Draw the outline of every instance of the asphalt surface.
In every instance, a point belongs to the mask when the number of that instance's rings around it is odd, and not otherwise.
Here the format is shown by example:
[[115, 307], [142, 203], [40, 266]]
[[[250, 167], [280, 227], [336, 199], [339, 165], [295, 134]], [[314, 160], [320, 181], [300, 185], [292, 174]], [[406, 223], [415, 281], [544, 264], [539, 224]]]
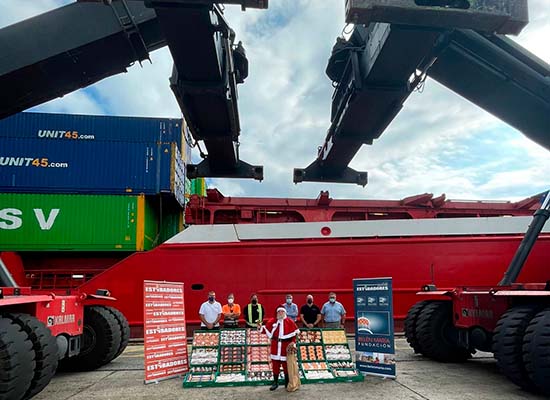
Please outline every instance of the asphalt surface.
[[[367, 398], [380, 399], [446, 399], [468, 400], [497, 399], [501, 400], [524, 399], [544, 399], [523, 391], [511, 383], [499, 373], [492, 355], [488, 353], [477, 353], [472, 360], [462, 364], [444, 364], [427, 360], [413, 353], [403, 338], [396, 339], [397, 379], [382, 379], [374, 377], [366, 377], [364, 382], [354, 383], [314, 384], [302, 385], [299, 391], [289, 394], [282, 387], [271, 393], [267, 386], [188, 389], [182, 388], [182, 380], [178, 378], [169, 380], [156, 384], [144, 385], [143, 358], [143, 345], [131, 345], [117, 360], [97, 371], [84, 373], [59, 373], [50, 384], [36, 399], [76, 400], [93, 399], [190, 399], [316, 399], [363, 399]], [[353, 350], [353, 342], [349, 343]]]

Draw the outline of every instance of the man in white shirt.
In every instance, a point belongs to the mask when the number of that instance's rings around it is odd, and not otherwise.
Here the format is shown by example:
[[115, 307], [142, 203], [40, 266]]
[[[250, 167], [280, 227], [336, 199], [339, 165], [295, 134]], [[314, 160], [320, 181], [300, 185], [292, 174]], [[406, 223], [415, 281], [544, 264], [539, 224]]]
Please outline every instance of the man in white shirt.
[[220, 303], [215, 300], [215, 292], [211, 290], [208, 294], [208, 301], [204, 302], [201, 306], [199, 311], [199, 315], [201, 322], [201, 327], [210, 330], [215, 329], [219, 329], [219, 321], [222, 315], [222, 307]]

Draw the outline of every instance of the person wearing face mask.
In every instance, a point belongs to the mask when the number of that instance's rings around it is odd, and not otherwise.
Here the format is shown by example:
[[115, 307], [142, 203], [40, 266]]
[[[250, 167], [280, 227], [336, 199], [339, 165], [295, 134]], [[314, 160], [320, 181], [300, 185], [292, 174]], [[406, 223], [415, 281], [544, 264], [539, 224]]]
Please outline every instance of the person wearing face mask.
[[310, 293], [306, 298], [306, 304], [303, 305], [300, 310], [300, 318], [305, 328], [315, 328], [319, 326], [322, 317], [320, 308], [314, 303], [314, 298]]
[[293, 298], [292, 294], [287, 294], [286, 297], [286, 301], [284, 304], [280, 305], [285, 308], [288, 317], [294, 321], [295, 322], [296, 322], [298, 315], [298, 306], [294, 303], [293, 302]]
[[222, 308], [220, 303], [215, 300], [216, 296], [214, 291], [209, 291], [208, 296], [208, 300], [202, 304], [199, 311], [199, 315], [201, 322], [201, 327], [210, 330], [219, 328], [219, 322], [222, 316]]
[[340, 328], [344, 326], [346, 312], [343, 306], [340, 302], [336, 301], [336, 295], [333, 291], [329, 295], [329, 301], [324, 304], [321, 310], [322, 317], [323, 317], [326, 328]]
[[262, 322], [265, 315], [265, 311], [263, 305], [258, 303], [258, 298], [256, 294], [252, 294], [250, 298], [250, 303], [245, 307], [243, 311], [246, 327], [251, 328], [258, 328], [258, 322]]
[[234, 328], [238, 327], [238, 320], [240, 316], [241, 312], [240, 305], [234, 302], [234, 297], [233, 293], [230, 293], [227, 298], [227, 303], [222, 308], [222, 312], [224, 316], [224, 328]]
[[297, 335], [299, 330], [293, 320], [288, 318], [284, 306], [277, 308], [277, 318], [270, 319], [264, 327], [260, 325], [259, 330], [265, 332], [267, 336], [271, 339], [270, 356], [272, 363], [274, 381], [270, 389], [272, 391], [278, 388], [278, 380], [281, 367], [283, 368], [285, 379], [285, 387], [288, 387], [289, 378], [287, 364], [287, 350], [290, 345], [295, 344]]

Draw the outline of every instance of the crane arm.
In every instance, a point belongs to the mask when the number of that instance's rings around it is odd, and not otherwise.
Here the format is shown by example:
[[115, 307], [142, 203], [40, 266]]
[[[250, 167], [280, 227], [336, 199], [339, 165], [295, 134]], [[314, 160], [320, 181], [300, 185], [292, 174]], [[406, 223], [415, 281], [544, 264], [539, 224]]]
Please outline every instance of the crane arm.
[[493, 32], [518, 34], [527, 23], [527, 2], [512, 0], [505, 1], [487, 0], [472, 2], [465, 0], [347, 0], [347, 20], [358, 24], [348, 41], [339, 39], [333, 50], [326, 73], [337, 84], [332, 101], [331, 123], [324, 142], [318, 149], [317, 158], [305, 169], [294, 169], [294, 182], [320, 181], [367, 184], [367, 173], [355, 171], [347, 166], [363, 144], [370, 144], [381, 135], [397, 115], [413, 90], [429, 76], [522, 132], [545, 148], [550, 149], [550, 66], [504, 36]]
[[154, 11], [137, 2], [127, 3], [116, 1], [109, 7], [101, 3], [91, 2], [77, 2], [0, 29], [0, 47], [2, 51], [0, 58], [0, 119], [93, 84], [107, 77], [124, 72], [136, 61], [140, 62], [149, 59], [149, 52], [167, 45]]
[[139, 0], [82, 0], [4, 28], [0, 30], [0, 43], [3, 53], [0, 57], [0, 119], [95, 83], [107, 77], [124, 72], [134, 63], [148, 60], [151, 51], [168, 46], [175, 62], [170, 84], [195, 141], [204, 141], [208, 154], [203, 162], [197, 165], [188, 165], [188, 177], [226, 177], [263, 179], [263, 167], [250, 165], [241, 160], [238, 153], [240, 128], [237, 98], [237, 84], [242, 83], [248, 74], [248, 61], [242, 44], [235, 44], [235, 34], [228, 24], [216, 3], [240, 4], [244, 8], [267, 8], [268, 0]]

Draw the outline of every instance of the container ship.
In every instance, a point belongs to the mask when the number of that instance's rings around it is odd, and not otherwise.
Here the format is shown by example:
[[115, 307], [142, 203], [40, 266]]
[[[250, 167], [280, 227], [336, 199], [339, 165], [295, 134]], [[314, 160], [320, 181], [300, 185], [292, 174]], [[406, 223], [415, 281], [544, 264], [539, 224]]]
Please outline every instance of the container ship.
[[[234, 293], [237, 303], [247, 304], [251, 294], [256, 293], [269, 314], [284, 301], [286, 293], [292, 293], [298, 305], [304, 304], [306, 294], [313, 294], [319, 306], [327, 300], [329, 292], [335, 291], [349, 314], [353, 315], [352, 278], [392, 277], [394, 282], [394, 309], [396, 329], [400, 329], [407, 310], [417, 301], [416, 294], [424, 284], [433, 284], [442, 290], [462, 286], [496, 285], [513, 257], [541, 197], [537, 196], [516, 203], [470, 202], [470, 210], [458, 208], [452, 218], [453, 201], [444, 202], [450, 205], [441, 219], [436, 209], [422, 214], [420, 206], [407, 205], [427, 218], [356, 220], [313, 222], [250, 223], [255, 217], [261, 222], [259, 215], [296, 215], [308, 210], [287, 205], [284, 210], [270, 211], [264, 205], [255, 209], [248, 203], [242, 222], [243, 210], [221, 213], [225, 218], [230, 214], [239, 220], [232, 224], [207, 224], [191, 226], [151, 251], [132, 255], [82, 285], [81, 290], [92, 291], [108, 286], [113, 287], [112, 294], [120, 300], [118, 306], [128, 318], [135, 336], [141, 336], [142, 318], [141, 289], [143, 279], [185, 282], [187, 321], [192, 326], [198, 324], [198, 310], [210, 290], [215, 290], [221, 302], [228, 293]], [[550, 227], [547, 227], [537, 242], [520, 277], [520, 282], [545, 282], [549, 280], [548, 257], [550, 253]], [[387, 206], [385, 212], [364, 210], [361, 214], [382, 218], [391, 216], [393, 207]], [[199, 209], [200, 214], [214, 214], [221, 209], [218, 203], [211, 208]], [[337, 215], [329, 206], [322, 206], [323, 213]], [[283, 203], [285, 199], [263, 199]], [[358, 208], [346, 211], [355, 216]], [[483, 217], [482, 210], [492, 215]], [[295, 200], [303, 203], [309, 200]]]
[[[444, 195], [420, 194], [397, 200], [354, 200], [332, 199], [327, 191], [312, 199], [226, 197], [216, 189], [206, 190], [204, 180], [187, 181], [182, 172], [189, 157], [183, 120], [21, 113], [0, 122], [0, 138], [4, 154], [0, 156], [0, 255], [20, 284], [51, 292], [63, 292], [75, 288], [89, 292], [108, 287], [131, 324], [133, 336], [140, 337], [143, 322], [142, 293], [143, 280], [164, 280], [185, 282], [189, 326], [198, 325], [198, 308], [212, 288], [221, 300], [232, 291], [240, 304], [247, 304], [251, 293], [257, 293], [268, 312], [282, 302], [287, 292], [293, 293], [298, 304], [311, 292], [319, 305], [325, 302], [329, 291], [337, 292], [349, 315], [353, 315], [352, 279], [388, 276], [394, 278], [395, 316], [398, 329], [420, 286], [431, 283], [442, 289], [465, 285], [489, 285], [497, 283], [512, 257], [542, 196], [538, 195], [516, 202], [448, 200]], [[521, 279], [532, 282], [550, 281], [547, 256], [550, 250], [550, 235], [546, 231], [535, 247]], [[55, 166], [40, 167], [44, 159]], [[125, 154], [116, 146], [127, 145]]]

